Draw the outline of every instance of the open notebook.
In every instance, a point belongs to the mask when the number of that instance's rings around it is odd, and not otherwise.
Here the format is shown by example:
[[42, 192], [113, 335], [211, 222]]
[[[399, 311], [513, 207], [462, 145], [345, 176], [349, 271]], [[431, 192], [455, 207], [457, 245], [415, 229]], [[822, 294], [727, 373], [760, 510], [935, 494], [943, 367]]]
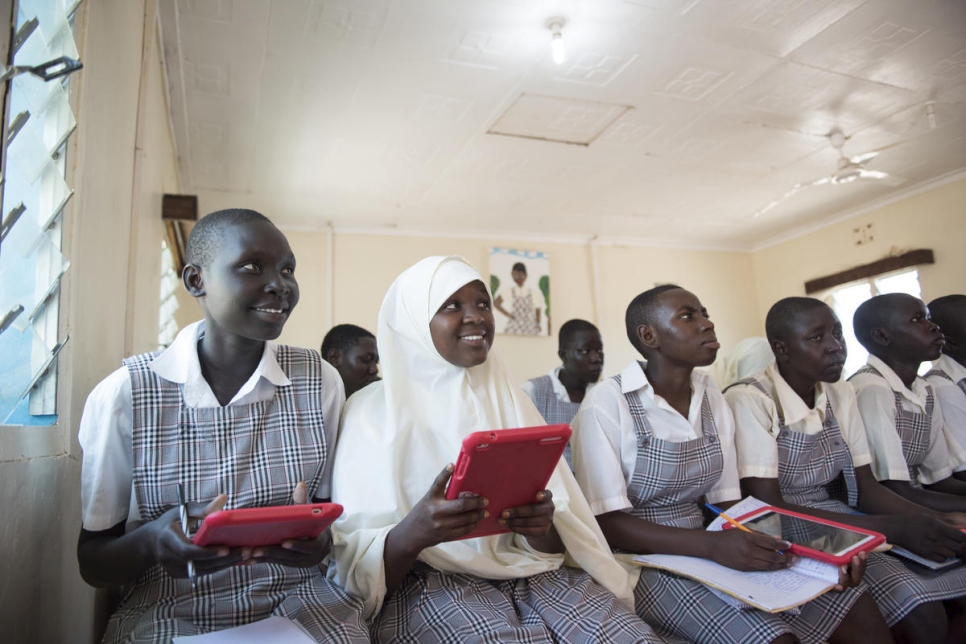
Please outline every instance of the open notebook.
[[314, 644], [315, 640], [297, 623], [286, 618], [277, 616], [273, 616], [266, 619], [241, 626], [199, 635], [173, 637], [173, 644]]
[[[838, 568], [834, 565], [800, 556], [791, 567], [780, 571], [758, 572], [743, 572], [731, 569], [706, 559], [675, 555], [635, 555], [632, 560], [638, 565], [666, 570], [676, 574], [694, 579], [725, 595], [723, 599], [735, 598], [731, 602], [740, 606], [735, 600], [770, 613], [786, 611], [806, 603], [833, 588], [838, 583]], [[728, 513], [732, 516], [739, 516], [768, 505], [753, 497], [749, 497], [729, 508]], [[721, 530], [724, 520], [719, 517], [707, 529], [713, 531]]]

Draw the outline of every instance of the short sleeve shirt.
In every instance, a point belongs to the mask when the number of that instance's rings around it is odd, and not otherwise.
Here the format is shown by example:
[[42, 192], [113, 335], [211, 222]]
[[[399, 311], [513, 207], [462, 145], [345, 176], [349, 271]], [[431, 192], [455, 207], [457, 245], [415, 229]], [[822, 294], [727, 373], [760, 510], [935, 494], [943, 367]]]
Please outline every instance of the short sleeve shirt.
[[780, 411], [789, 430], [809, 435], [823, 432], [828, 402], [852, 457], [853, 465], [857, 467], [870, 464], [871, 458], [865, 430], [853, 390], [847, 382], [816, 384], [814, 407], [810, 408], [782, 377], [776, 365], [772, 364], [755, 377], [768, 390], [770, 397], [754, 386], [740, 385], [727, 389], [725, 397], [735, 417], [737, 465], [740, 478], [754, 478], [777, 479], [779, 463], [777, 440], [781, 427], [779, 416]]
[[953, 470], [958, 471], [966, 470], [966, 393], [957, 384], [966, 378], [966, 367], [946, 355], [942, 355], [934, 364], [934, 368], [944, 372], [950, 379], [937, 375], [930, 376], [926, 379], [933, 387], [937, 403], [941, 410], [949, 451], [956, 465]]
[[[896, 373], [886, 364], [875, 356], [869, 355], [868, 364], [876, 369], [883, 377], [868, 372], [854, 375], [849, 382], [855, 391], [859, 411], [866, 429], [868, 442], [872, 458], [872, 469], [878, 480], [910, 480], [907, 463], [903, 454], [901, 440], [896, 429], [896, 411], [895, 394], [898, 392], [903, 410], [925, 413], [927, 396], [926, 381], [918, 376], [913, 383], [912, 389], [906, 388]], [[931, 420], [930, 439], [925, 459], [919, 467], [919, 479], [926, 484], [934, 483], [949, 477], [952, 471], [952, 463], [945, 437], [941, 410], [936, 403]]]
[[[132, 445], [133, 411], [131, 379], [127, 367], [121, 367], [98, 384], [88, 397], [80, 423], [78, 438], [83, 451], [81, 482], [82, 522], [84, 529], [94, 531], [106, 530], [123, 521], [130, 523], [140, 519], [133, 487], [133, 449]], [[184, 327], [171, 345], [150, 363], [150, 368], [162, 378], [180, 384], [185, 403], [192, 408], [221, 406], [202, 374], [197, 349], [198, 341], [203, 334], [203, 321]], [[323, 360], [322, 376], [327, 382], [322, 392], [325, 432], [329, 455], [316, 497], [328, 499], [331, 495], [331, 466], [341, 410], [345, 400], [343, 383], [336, 370]], [[262, 357], [253, 374], [228, 404], [241, 405], [270, 400], [274, 397], [276, 386], [291, 384], [276, 360], [277, 345], [266, 343]]]
[[[550, 378], [554, 394], [559, 401], [568, 403], [572, 402], [566, 388], [560, 380], [559, 375], [562, 369], [562, 365], [553, 369], [547, 374]], [[520, 386], [530, 399], [534, 398], [535, 387], [533, 380], [528, 380]]]
[[707, 394], [723, 454], [724, 464], [720, 479], [707, 495], [710, 503], [735, 500], [741, 498], [734, 448], [734, 420], [722, 394], [712, 386], [709, 376], [697, 371], [692, 372], [691, 380], [692, 394], [688, 417], [684, 417], [653, 391], [639, 362], [633, 362], [621, 372], [621, 384], [610, 378], [600, 383], [589, 391], [573, 422], [572, 450], [575, 475], [595, 515], [632, 508], [626, 489], [637, 465], [637, 445], [635, 425], [624, 393], [629, 393], [637, 398], [647, 412], [653, 434], [657, 438], [674, 442], [683, 442], [703, 436], [701, 407], [703, 396]]

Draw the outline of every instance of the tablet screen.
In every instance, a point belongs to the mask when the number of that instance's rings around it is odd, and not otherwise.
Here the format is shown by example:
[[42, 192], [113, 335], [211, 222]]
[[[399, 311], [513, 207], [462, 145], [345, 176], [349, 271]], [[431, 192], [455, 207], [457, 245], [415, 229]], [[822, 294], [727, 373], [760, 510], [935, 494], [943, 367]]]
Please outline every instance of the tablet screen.
[[875, 537], [848, 529], [807, 520], [797, 517], [769, 511], [763, 514], [742, 521], [743, 524], [753, 530], [781, 538], [791, 543], [833, 555], [842, 555], [858, 545]]

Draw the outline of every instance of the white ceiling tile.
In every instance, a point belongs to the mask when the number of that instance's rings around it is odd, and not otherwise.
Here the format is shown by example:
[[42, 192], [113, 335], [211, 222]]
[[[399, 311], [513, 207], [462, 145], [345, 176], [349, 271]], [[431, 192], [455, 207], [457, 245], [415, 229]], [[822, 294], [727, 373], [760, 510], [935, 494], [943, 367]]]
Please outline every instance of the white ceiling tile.
[[[747, 246], [966, 167], [966, 2], [955, 0], [573, 0], [295, 0], [177, 0], [174, 28], [164, 28], [165, 55], [181, 57], [169, 62], [172, 110], [186, 190], [197, 190], [213, 203], [243, 203], [267, 207], [280, 223], [486, 231], [639, 237], [662, 242]], [[845, 155], [887, 148], [865, 166], [888, 173], [896, 180], [802, 189], [760, 218], [752, 215], [796, 186], [833, 174], [839, 156], [825, 137], [834, 126], [846, 132]], [[565, 65], [551, 62], [548, 18], [564, 17]], [[585, 146], [488, 133], [493, 128], [550, 138], [578, 136]], [[520, 96], [538, 97], [536, 104], [513, 113]]]

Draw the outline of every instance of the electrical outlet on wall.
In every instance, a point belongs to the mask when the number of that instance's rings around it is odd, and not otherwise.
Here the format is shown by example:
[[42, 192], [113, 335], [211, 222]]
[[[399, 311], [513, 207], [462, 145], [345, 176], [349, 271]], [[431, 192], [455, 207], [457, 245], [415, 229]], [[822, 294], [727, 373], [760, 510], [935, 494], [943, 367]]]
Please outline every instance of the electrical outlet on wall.
[[853, 243], [857, 246], [867, 244], [875, 240], [875, 231], [873, 223], [867, 223], [853, 228]]

